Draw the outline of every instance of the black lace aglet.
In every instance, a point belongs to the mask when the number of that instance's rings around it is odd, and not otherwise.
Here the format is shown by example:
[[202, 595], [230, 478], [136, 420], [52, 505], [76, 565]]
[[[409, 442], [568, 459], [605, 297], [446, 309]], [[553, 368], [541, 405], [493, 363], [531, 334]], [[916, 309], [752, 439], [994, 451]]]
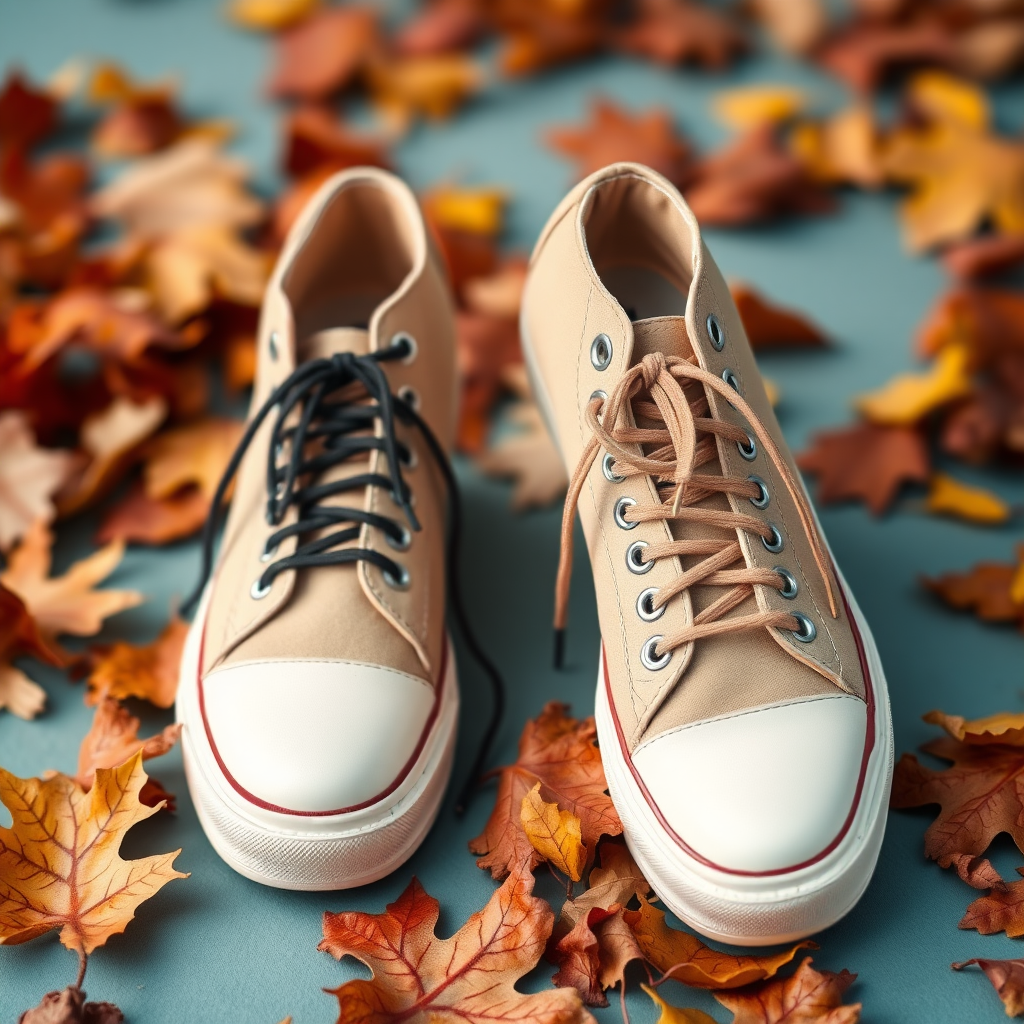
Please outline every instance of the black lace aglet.
[[555, 669], [562, 669], [564, 664], [565, 642], [565, 637], [566, 631], [564, 627], [554, 629], [554, 665]]

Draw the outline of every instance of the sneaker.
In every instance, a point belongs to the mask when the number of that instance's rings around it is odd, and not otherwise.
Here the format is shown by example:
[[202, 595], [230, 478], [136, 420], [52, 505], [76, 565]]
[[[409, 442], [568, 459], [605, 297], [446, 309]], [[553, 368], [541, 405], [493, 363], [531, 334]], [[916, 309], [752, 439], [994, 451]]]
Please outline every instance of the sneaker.
[[234, 494], [215, 570], [210, 571], [215, 512], [207, 525], [203, 577], [208, 578], [184, 651], [177, 704], [188, 784], [203, 828], [222, 859], [245, 876], [269, 885], [294, 889], [334, 889], [360, 885], [385, 876], [411, 855], [436, 817], [450, 773], [459, 703], [454, 655], [445, 627], [447, 522], [454, 488], [446, 458], [455, 434], [457, 406], [453, 307], [448, 286], [412, 192], [388, 172], [360, 168], [336, 175], [321, 188], [290, 233], [266, 293], [258, 336], [257, 370], [250, 417], [213, 509], [234, 480]]
[[704, 245], [694, 216], [672, 184], [645, 166], [617, 163], [585, 179], [558, 206], [533, 252], [522, 306], [522, 339], [536, 394], [569, 472], [556, 600], [556, 651], [564, 638], [575, 512], [580, 515], [592, 562], [602, 638], [596, 717], [606, 775], [631, 851], [655, 891], [681, 919], [706, 936], [747, 946], [790, 941], [831, 925], [853, 907], [869, 882], [883, 837], [892, 766], [891, 725], [885, 680], [873, 636], [835, 564], [779, 428], [729, 290]]

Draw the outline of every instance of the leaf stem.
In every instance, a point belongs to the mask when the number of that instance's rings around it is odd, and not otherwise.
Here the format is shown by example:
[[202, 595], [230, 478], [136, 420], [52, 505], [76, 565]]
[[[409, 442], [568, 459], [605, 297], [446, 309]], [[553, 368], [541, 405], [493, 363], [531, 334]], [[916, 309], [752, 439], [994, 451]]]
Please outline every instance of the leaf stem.
[[78, 950], [79, 962], [79, 968], [76, 980], [72, 987], [80, 991], [84, 982], [88, 960], [87, 955], [80, 949]]
[[623, 1024], [630, 1024], [630, 1020], [627, 1009], [626, 998], [626, 984], [624, 976], [620, 985], [620, 999], [621, 1013], [623, 1020]]

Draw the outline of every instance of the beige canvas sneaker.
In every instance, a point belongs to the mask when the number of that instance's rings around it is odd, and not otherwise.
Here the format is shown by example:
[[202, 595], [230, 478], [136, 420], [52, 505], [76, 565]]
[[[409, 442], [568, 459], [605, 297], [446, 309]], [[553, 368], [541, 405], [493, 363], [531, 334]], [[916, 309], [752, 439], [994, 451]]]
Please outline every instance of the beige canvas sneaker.
[[795, 939], [825, 928], [851, 909], [868, 884], [883, 836], [892, 765], [891, 727], [885, 680], [873, 639], [828, 549], [773, 412], [731, 296], [682, 197], [668, 181], [642, 165], [616, 164], [580, 183], [553, 213], [532, 255], [522, 311], [522, 337], [537, 396], [571, 476], [563, 524], [555, 627], [564, 629], [575, 511], [579, 512], [591, 557], [603, 641], [597, 693], [598, 734], [610, 790], [633, 855], [658, 894], [679, 917], [709, 937], [750, 946]]
[[222, 494], [234, 480], [234, 495], [216, 566], [211, 573], [213, 518], [206, 534], [205, 590], [187, 641], [177, 703], [188, 783], [203, 827], [218, 853], [237, 871], [265, 884], [296, 889], [330, 889], [357, 885], [385, 876], [407, 858], [422, 840], [437, 813], [451, 768], [458, 704], [455, 662], [445, 626], [449, 525], [454, 485], [446, 458], [454, 437], [457, 407], [453, 309], [448, 286], [412, 192], [394, 176], [371, 168], [337, 174], [318, 192], [289, 236], [266, 294], [259, 331], [256, 382], [246, 432], [222, 483]]

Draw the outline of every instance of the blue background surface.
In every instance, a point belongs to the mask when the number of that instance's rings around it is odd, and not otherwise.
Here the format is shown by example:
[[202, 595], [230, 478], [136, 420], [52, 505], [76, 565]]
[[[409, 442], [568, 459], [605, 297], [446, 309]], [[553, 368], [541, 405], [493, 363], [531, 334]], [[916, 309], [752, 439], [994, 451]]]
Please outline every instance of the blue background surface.
[[[352, 893], [297, 894], [260, 887], [236, 875], [217, 858], [198, 827], [176, 750], [153, 769], [178, 798], [178, 814], [159, 816], [133, 830], [124, 847], [127, 856], [184, 848], [177, 865], [193, 877], [170, 885], [140, 910], [137, 921], [91, 958], [86, 987], [91, 997], [118, 1002], [131, 1022], [240, 1021], [271, 1024], [292, 1013], [297, 1024], [335, 1020], [336, 1000], [322, 993], [362, 970], [315, 951], [324, 909], [381, 911], [415, 873], [442, 904], [441, 933], [449, 934], [490, 897], [494, 885], [465, 849], [488, 815], [490, 798], [485, 792], [460, 821], [446, 802], [439, 823], [407, 867], [391, 878]], [[849, 422], [849, 397], [912, 365], [911, 334], [945, 284], [940, 266], [902, 252], [892, 195], [845, 195], [838, 214], [764, 229], [706, 233], [711, 249], [726, 275], [749, 280], [775, 299], [806, 311], [837, 339], [834, 351], [766, 357], [763, 369], [782, 389], [781, 423], [797, 450], [815, 429]], [[881, 521], [856, 506], [826, 508], [822, 518], [836, 554], [876, 634], [891, 689], [898, 752], [913, 748], [932, 734], [919, 715], [933, 707], [972, 716], [1021, 707], [1023, 639], [1012, 630], [988, 627], [939, 607], [920, 589], [917, 578], [989, 558], [1007, 561], [1021, 526], [987, 530], [924, 516], [913, 494]], [[397, 148], [398, 169], [418, 188], [446, 179], [505, 186], [513, 196], [507, 241], [525, 251], [571, 180], [571, 168], [540, 144], [541, 125], [582, 121], [590, 94], [601, 92], [637, 110], [658, 103], [672, 109], [681, 128], [703, 149], [720, 144], [729, 134], [709, 116], [709, 101], [720, 88], [754, 82], [789, 82], [804, 86], [822, 111], [843, 103], [843, 87], [810, 68], [762, 53], [723, 75], [664, 70], [623, 59], [600, 59], [523, 82], [494, 82], [452, 122], [418, 127]], [[112, 57], [144, 79], [176, 75], [189, 116], [233, 118], [240, 129], [233, 149], [251, 160], [259, 188], [275, 188], [280, 111], [260, 98], [269, 59], [267, 40], [227, 26], [219, 5], [203, 0], [0, 0], [0, 70], [19, 65], [38, 78], [48, 76], [72, 56]], [[864, 899], [849, 917], [820, 936], [815, 965], [861, 973], [850, 996], [865, 1003], [866, 1019], [876, 1023], [999, 1021], [1003, 1010], [980, 972], [953, 974], [951, 960], [1022, 955], [1019, 942], [955, 928], [974, 892], [922, 857], [922, 835], [931, 813], [892, 813], [878, 871]], [[583, 544], [577, 546], [567, 672], [550, 668], [550, 621], [559, 511], [511, 516], [507, 486], [483, 480], [466, 464], [460, 466], [468, 524], [463, 547], [463, 586], [480, 636], [507, 676], [510, 700], [493, 763], [512, 761], [520, 727], [550, 699], [568, 700], [580, 714], [591, 713], [599, 634]], [[47, 713], [31, 724], [0, 713], [0, 764], [22, 776], [72, 768], [92, 714], [59, 673], [31, 667], [50, 695]], [[195, 543], [162, 550], [133, 549], [110, 583], [143, 590], [148, 602], [113, 619], [101, 639], [150, 640], [166, 620], [172, 601], [190, 589], [199, 562]], [[6, 1024], [48, 991], [72, 981], [76, 961], [52, 935], [0, 951], [0, 1022]], [[488, 706], [483, 679], [468, 657], [461, 658], [464, 714], [456, 775], [462, 779]], [[62, 525], [57, 569], [86, 552], [95, 519]], [[961, 477], [994, 487], [1017, 505], [1024, 503], [1020, 474], [960, 470]], [[1022, 131], [1024, 91], [1019, 84], [999, 89], [998, 112], [1003, 130]], [[722, 1022], [730, 1017], [710, 996], [671, 983], [662, 993], [677, 1005], [701, 1006]], [[628, 1002], [634, 1024], [652, 1024], [657, 1014], [634, 980]], [[1007, 841], [993, 848], [1004, 877], [1023, 859]], [[138, 706], [149, 732], [170, 718]], [[524, 986], [543, 987], [553, 969], [543, 963]], [[556, 887], [541, 881], [538, 888], [558, 905]], [[601, 1023], [620, 1020], [614, 1001]]]

